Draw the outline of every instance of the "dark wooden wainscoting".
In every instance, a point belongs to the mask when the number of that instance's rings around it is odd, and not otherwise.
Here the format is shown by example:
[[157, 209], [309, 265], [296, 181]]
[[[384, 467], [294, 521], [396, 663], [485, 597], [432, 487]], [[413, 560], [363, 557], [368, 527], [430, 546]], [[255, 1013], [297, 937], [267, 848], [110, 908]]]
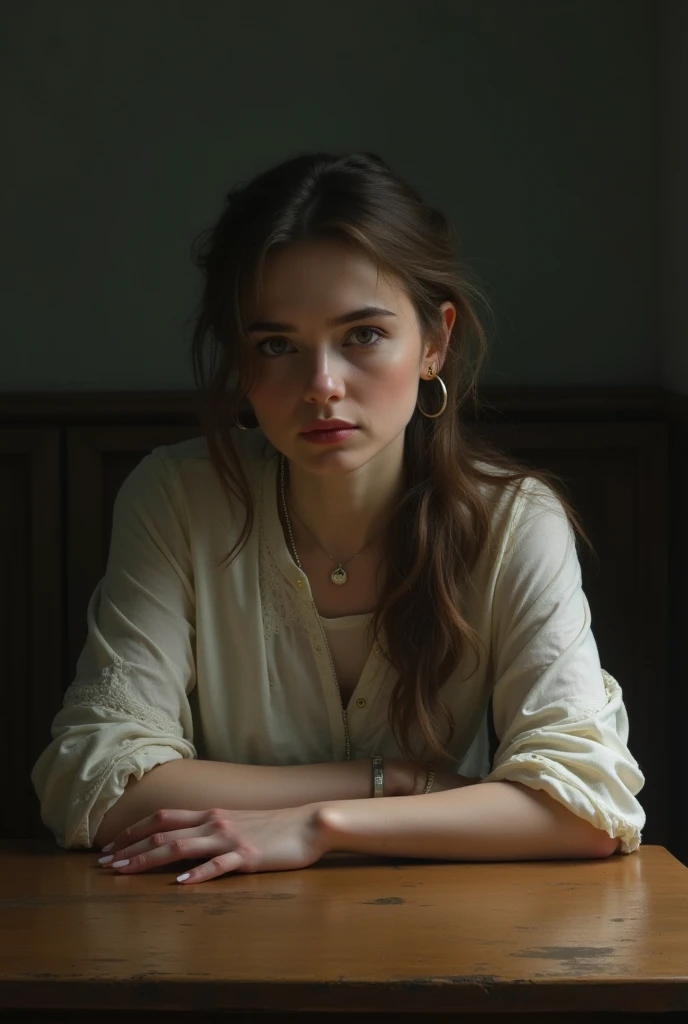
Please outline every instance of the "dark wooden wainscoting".
[[[670, 573], [673, 538], [681, 529], [670, 501], [685, 501], [685, 490], [676, 495], [672, 479], [686, 466], [687, 400], [653, 388], [484, 388], [482, 413], [470, 428], [528, 464], [554, 472], [560, 478], [597, 552], [597, 563], [580, 548], [584, 588], [591, 607], [593, 629], [603, 665], [622, 685], [630, 722], [630, 746], [648, 780], [640, 798], [649, 816], [643, 841], [666, 846], [682, 860], [685, 855], [685, 826], [678, 826], [669, 810], [680, 802], [687, 781], [669, 677], [686, 666], [677, 661], [669, 628], [671, 587], [678, 587], [670, 609], [680, 607], [680, 581]], [[13, 784], [6, 789], [0, 824], [1, 838], [46, 837], [29, 772], [50, 737], [50, 723], [73, 676], [76, 662], [86, 636], [86, 605], [106, 566], [114, 499], [124, 478], [150, 449], [200, 434], [193, 393], [0, 395], [0, 455], [2, 584], [0, 590], [3, 725], [0, 770]]]

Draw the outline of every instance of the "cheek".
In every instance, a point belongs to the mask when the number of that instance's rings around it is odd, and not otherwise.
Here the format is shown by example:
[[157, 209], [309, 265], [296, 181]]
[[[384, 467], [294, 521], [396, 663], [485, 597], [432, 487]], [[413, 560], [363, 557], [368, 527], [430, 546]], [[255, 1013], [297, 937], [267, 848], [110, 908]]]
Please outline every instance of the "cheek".
[[416, 358], [411, 359], [407, 357], [389, 361], [365, 383], [368, 392], [379, 397], [380, 401], [387, 405], [391, 403], [398, 403], [402, 405], [414, 402], [417, 395], [418, 381], [420, 375]]
[[261, 408], [268, 410], [277, 403], [284, 403], [289, 394], [289, 388], [285, 386], [285, 381], [276, 374], [272, 374], [268, 371], [262, 371], [247, 396], [256, 409]]

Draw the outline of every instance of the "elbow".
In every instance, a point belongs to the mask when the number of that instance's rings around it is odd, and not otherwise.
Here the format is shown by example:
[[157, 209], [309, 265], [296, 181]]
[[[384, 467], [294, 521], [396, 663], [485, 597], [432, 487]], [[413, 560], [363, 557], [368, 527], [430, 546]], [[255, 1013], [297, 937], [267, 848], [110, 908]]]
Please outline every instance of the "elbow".
[[518, 781], [509, 781], [532, 799], [550, 812], [549, 828], [553, 829], [559, 856], [589, 859], [604, 859], [614, 854], [622, 843], [618, 837], [611, 837], [606, 831], [595, 826], [589, 821], [580, 817], [571, 809], [557, 800], [545, 790], [535, 790]]
[[137, 785], [139, 781], [133, 773], [128, 778], [124, 791], [104, 815], [92, 840], [92, 848], [96, 847], [100, 850], [118, 836], [123, 829], [131, 823], [130, 816], [125, 822], [123, 814], [126, 814], [128, 801], [124, 799]]
[[601, 859], [607, 858], [617, 852], [621, 845], [621, 838], [610, 837], [607, 833], [601, 833], [601, 837], [592, 856]]
[[587, 837], [581, 837], [582, 841], [582, 845], [578, 850], [577, 856], [589, 859], [604, 859], [609, 857], [617, 851], [621, 844], [621, 840], [610, 836], [606, 831], [595, 828], [585, 821]]

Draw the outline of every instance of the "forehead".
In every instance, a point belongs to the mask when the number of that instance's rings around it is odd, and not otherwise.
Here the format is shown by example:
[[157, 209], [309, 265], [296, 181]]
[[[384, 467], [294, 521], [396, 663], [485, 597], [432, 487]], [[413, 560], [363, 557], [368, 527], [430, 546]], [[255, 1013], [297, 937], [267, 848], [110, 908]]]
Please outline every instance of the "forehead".
[[412, 313], [412, 305], [398, 280], [383, 271], [364, 253], [350, 246], [332, 241], [294, 243], [283, 249], [269, 254], [252, 304], [253, 312], [267, 318], [288, 320], [290, 311], [295, 319], [299, 310], [302, 317], [306, 315], [327, 318], [367, 305], [383, 306], [405, 317]]

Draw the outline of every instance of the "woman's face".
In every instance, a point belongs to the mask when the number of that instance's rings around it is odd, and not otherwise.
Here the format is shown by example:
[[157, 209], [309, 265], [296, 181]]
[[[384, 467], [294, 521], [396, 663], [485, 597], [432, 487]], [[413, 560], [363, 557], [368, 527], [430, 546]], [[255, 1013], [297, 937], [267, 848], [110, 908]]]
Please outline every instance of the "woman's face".
[[[356, 250], [336, 242], [299, 242], [270, 256], [266, 265], [260, 308], [251, 309], [248, 319], [257, 375], [248, 396], [261, 429], [270, 442], [289, 459], [313, 473], [327, 475], [356, 469], [392, 445], [403, 449], [403, 433], [413, 413], [418, 394], [419, 378], [432, 362], [436, 374], [441, 368], [441, 355], [436, 345], [422, 344], [419, 324], [411, 301], [399, 285], [379, 275], [376, 265]], [[302, 433], [313, 421], [335, 418], [347, 421], [357, 428], [347, 438], [326, 444], [307, 442]], [[446, 302], [443, 307], [447, 339], [456, 316], [454, 305]], [[344, 324], [336, 320], [357, 313]], [[360, 312], [374, 306], [379, 312]]]

